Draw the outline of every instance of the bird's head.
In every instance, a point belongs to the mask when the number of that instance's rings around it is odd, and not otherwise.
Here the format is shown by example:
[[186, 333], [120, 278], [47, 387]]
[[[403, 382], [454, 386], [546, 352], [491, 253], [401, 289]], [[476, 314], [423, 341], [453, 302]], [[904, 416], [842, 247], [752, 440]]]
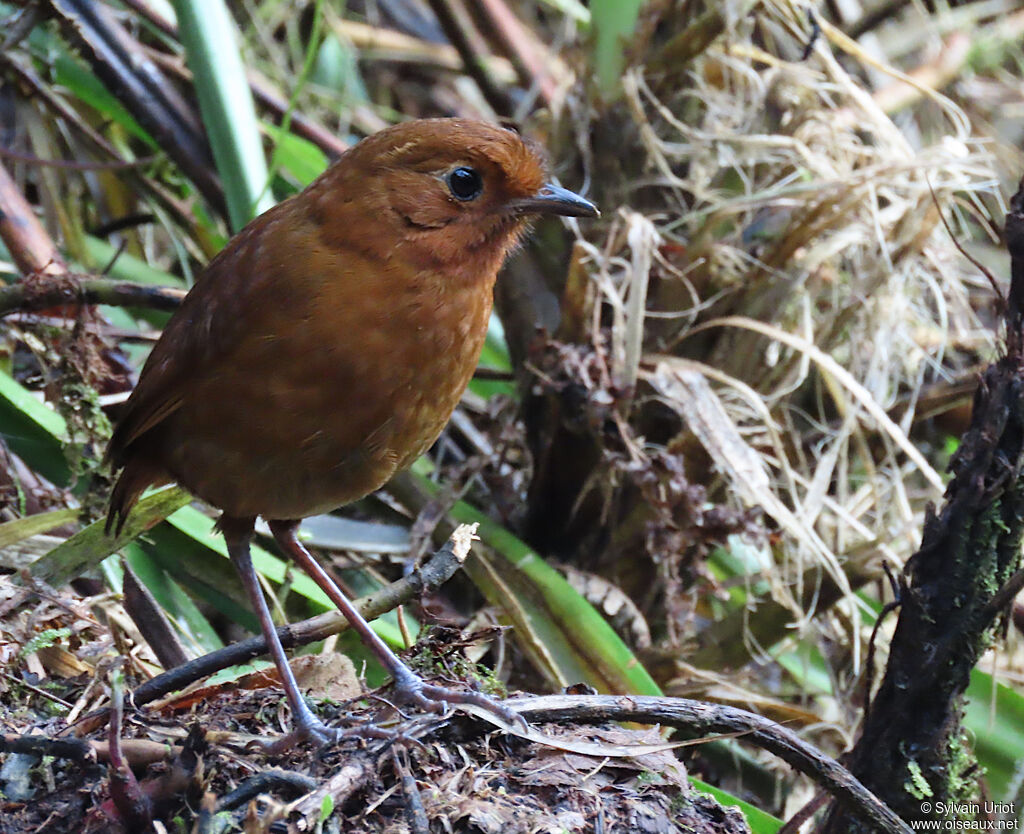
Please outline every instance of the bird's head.
[[597, 207], [578, 195], [548, 181], [544, 157], [537, 146], [511, 130], [475, 121], [456, 119], [425, 119], [398, 124], [363, 140], [342, 157], [336, 168], [346, 182], [337, 183], [339, 191], [346, 196], [360, 192], [366, 194], [382, 230], [404, 241], [404, 246], [419, 250], [444, 264], [479, 258], [501, 258], [513, 247], [531, 217], [544, 214], [583, 217], [597, 217]]

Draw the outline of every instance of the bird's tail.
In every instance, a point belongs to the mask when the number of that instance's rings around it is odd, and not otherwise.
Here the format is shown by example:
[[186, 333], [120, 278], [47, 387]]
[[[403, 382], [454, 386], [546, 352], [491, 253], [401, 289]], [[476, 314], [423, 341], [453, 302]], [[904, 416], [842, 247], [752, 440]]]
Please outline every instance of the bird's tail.
[[145, 489], [152, 484], [166, 482], [166, 477], [162, 477], [153, 467], [142, 460], [137, 458], [130, 461], [120, 473], [111, 493], [105, 528], [105, 534], [120, 535], [131, 510]]

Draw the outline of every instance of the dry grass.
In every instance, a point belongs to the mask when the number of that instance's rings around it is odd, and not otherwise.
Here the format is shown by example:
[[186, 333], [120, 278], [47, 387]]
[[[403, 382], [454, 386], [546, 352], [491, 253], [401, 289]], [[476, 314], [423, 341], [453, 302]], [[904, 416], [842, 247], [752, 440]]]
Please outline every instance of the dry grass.
[[[789, 2], [767, 2], [694, 61], [674, 86], [635, 68], [624, 77], [624, 114], [590, 121], [589, 131], [616, 130], [636, 137], [635, 179], [621, 189], [614, 220], [603, 240], [579, 240], [611, 321], [592, 318], [591, 340], [607, 347], [620, 380], [640, 379], [647, 391], [674, 410], [713, 462], [709, 498], [735, 507], [760, 509], [773, 536], [743, 549], [770, 592], [747, 597], [751, 607], [770, 598], [791, 612], [791, 637], [836, 638], [849, 655], [848, 675], [861, 673], [869, 625], [864, 625], [852, 589], [881, 574], [882, 559], [898, 569], [917, 547], [926, 505], [942, 498], [943, 431], [918, 423], [920, 404], [966, 378], [999, 347], [992, 328], [994, 300], [988, 281], [958, 250], [939, 214], [960, 241], [1001, 220], [1000, 178], [994, 138], [981, 134], [958, 103], [910, 75], [871, 55], [827, 23], [806, 61], [797, 56], [809, 27]], [[824, 618], [815, 586], [827, 577], [843, 595]], [[744, 631], [754, 655], [767, 659], [766, 635]], [[749, 30], [774, 34], [774, 55], [754, 43]], [[894, 84], [871, 91], [864, 78], [881, 76]], [[657, 450], [640, 438], [633, 453], [641, 457]], [[928, 59], [926, 48], [902, 61]], [[848, 715], [845, 704], [824, 714]], [[635, 350], [642, 327], [644, 353]], [[897, 100], [893, 87], [910, 95]]]

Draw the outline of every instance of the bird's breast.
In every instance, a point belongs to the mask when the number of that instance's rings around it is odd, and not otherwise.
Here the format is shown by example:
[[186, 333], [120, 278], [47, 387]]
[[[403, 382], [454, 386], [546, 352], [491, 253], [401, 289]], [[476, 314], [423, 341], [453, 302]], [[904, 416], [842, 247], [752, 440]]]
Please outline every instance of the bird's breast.
[[[171, 470], [183, 485], [232, 515], [278, 518], [303, 517], [351, 502], [380, 487], [398, 470], [410, 464], [432, 444], [445, 425], [473, 373], [485, 338], [492, 300], [493, 273], [455, 282], [438, 273], [405, 269], [393, 263], [375, 270], [357, 257], [339, 260], [330, 274], [303, 269], [279, 299], [287, 299], [265, 308], [220, 370], [213, 368], [194, 388], [169, 434]], [[209, 462], [204, 466], [188, 465], [198, 458]]]

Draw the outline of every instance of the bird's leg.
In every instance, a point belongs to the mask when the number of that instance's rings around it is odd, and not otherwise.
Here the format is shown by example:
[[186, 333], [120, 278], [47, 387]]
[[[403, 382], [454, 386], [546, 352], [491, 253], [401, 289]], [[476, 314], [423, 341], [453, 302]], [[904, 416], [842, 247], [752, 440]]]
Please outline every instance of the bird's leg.
[[448, 706], [475, 705], [498, 717], [503, 723], [522, 726], [526, 723], [519, 714], [482, 693], [461, 691], [429, 684], [407, 666], [371, 627], [330, 576], [297, 538], [298, 520], [269, 521], [272, 533], [279, 546], [310, 576], [340, 610], [363, 641], [394, 679], [398, 700], [432, 712], [444, 712]]
[[292, 714], [294, 728], [293, 733], [265, 747], [274, 752], [285, 750], [298, 740], [310, 740], [322, 744], [338, 740], [350, 734], [362, 737], [394, 737], [393, 733], [365, 728], [337, 729], [326, 726], [309, 708], [299, 688], [278, 635], [252, 563], [250, 552], [250, 542], [253, 534], [254, 520], [222, 516], [218, 524], [224, 535], [230, 557], [238, 572], [258, 619], [271, 656], [279, 673]]

